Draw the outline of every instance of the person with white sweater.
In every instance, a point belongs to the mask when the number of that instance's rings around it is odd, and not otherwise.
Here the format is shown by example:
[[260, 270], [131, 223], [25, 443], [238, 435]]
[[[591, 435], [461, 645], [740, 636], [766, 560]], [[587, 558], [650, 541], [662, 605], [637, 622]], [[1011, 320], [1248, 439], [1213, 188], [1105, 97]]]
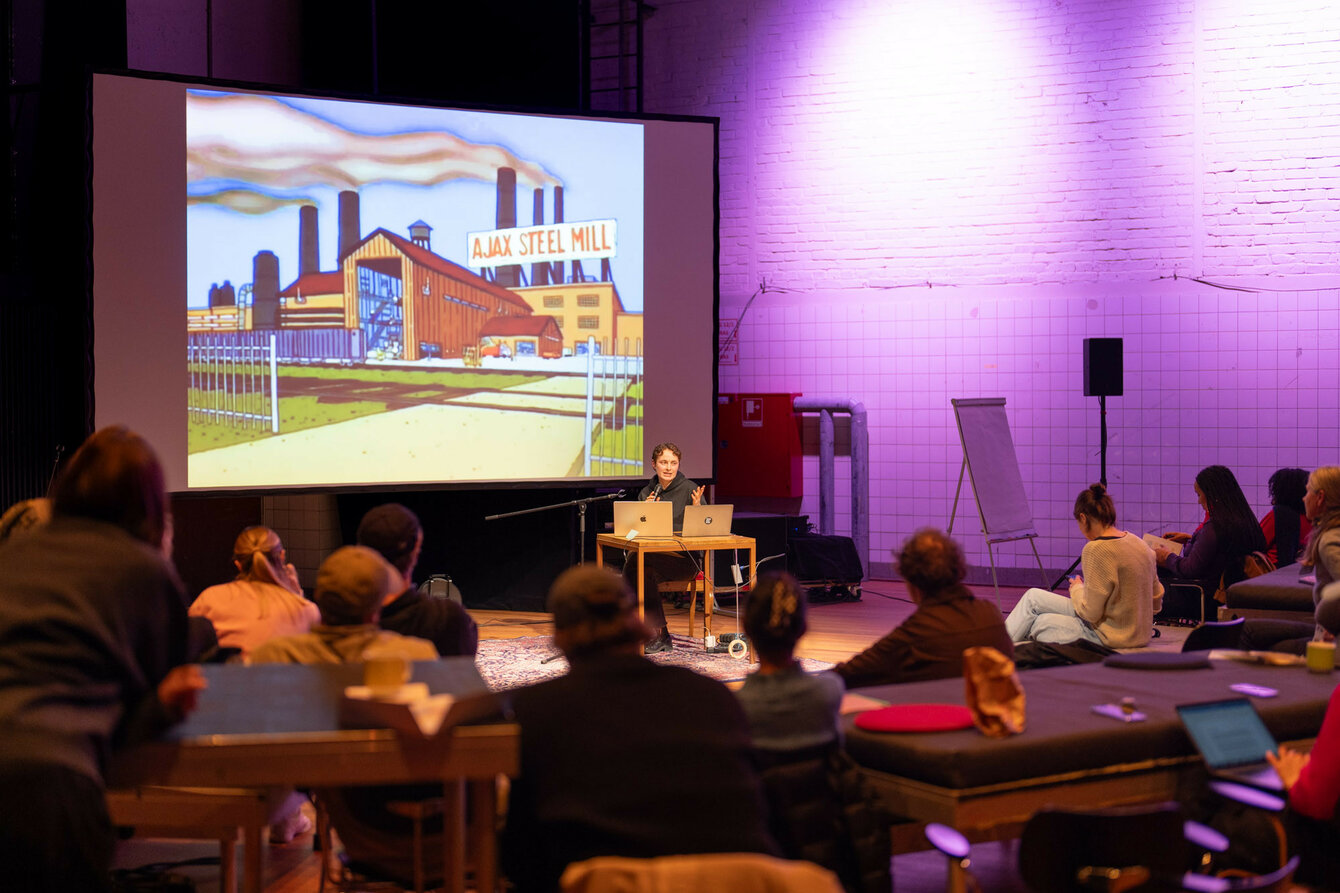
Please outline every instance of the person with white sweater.
[[1082, 574], [1071, 578], [1068, 597], [1037, 588], [1028, 589], [1006, 619], [1006, 628], [1013, 642], [1034, 641], [1050, 643], [1066, 643], [1083, 639], [1111, 648], [1134, 648], [1149, 644], [1154, 615], [1160, 608], [1164, 588], [1157, 578], [1155, 555], [1138, 536], [1116, 528], [1115, 505], [1102, 484], [1095, 484], [1081, 492], [1075, 501], [1074, 518], [1088, 541], [1081, 552]]

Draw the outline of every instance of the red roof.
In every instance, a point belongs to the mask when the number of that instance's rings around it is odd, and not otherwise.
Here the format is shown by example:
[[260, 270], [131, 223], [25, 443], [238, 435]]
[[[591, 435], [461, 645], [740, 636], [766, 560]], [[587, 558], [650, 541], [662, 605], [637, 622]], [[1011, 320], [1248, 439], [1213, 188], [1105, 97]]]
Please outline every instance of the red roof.
[[300, 292], [304, 296], [338, 294], [342, 294], [344, 288], [343, 271], [335, 271], [308, 273], [301, 276], [285, 289], [279, 292], [280, 297], [297, 297]]
[[354, 251], [378, 235], [386, 237], [394, 246], [418, 265], [423, 266], [487, 292], [516, 307], [523, 310], [529, 315], [532, 311], [531, 306], [510, 290], [485, 279], [469, 269], [437, 255], [390, 231], [379, 227], [357, 244]]
[[497, 337], [512, 336], [540, 336], [545, 334], [545, 330], [551, 328], [555, 330], [553, 334], [558, 334], [557, 325], [553, 317], [541, 315], [526, 317], [493, 317], [484, 324], [480, 331], [480, 336], [493, 336]]

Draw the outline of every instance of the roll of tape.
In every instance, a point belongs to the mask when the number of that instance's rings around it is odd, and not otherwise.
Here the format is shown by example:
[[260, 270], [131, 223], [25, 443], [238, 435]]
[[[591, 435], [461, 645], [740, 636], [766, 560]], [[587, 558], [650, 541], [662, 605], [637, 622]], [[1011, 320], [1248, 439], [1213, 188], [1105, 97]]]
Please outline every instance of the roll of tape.
[[746, 642], [741, 638], [736, 638], [731, 641], [729, 645], [729, 652], [730, 656], [736, 659], [743, 659], [747, 656], [748, 648]]

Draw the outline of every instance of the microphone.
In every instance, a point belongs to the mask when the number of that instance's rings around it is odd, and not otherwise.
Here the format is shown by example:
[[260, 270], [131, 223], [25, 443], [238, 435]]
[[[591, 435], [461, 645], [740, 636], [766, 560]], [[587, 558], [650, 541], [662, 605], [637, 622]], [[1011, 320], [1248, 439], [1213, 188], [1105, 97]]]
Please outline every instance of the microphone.
[[662, 489], [661, 485], [658, 481], [652, 494], [652, 499], [658, 499]]

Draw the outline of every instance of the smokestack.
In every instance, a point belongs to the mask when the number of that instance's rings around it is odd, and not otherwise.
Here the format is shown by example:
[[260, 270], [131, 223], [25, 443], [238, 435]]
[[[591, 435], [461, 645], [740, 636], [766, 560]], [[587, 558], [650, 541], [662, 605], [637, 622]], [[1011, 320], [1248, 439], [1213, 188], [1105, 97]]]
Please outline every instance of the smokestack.
[[267, 250], [256, 253], [253, 261], [252, 306], [252, 328], [257, 330], [266, 329], [274, 329], [278, 327], [279, 296], [279, 263], [277, 257], [273, 252]]
[[[539, 226], [544, 224], [544, 191], [542, 187], [533, 189], [533, 225]], [[548, 263], [533, 263], [532, 268], [531, 285], [548, 285]]]
[[341, 261], [358, 243], [361, 239], [360, 206], [359, 195], [356, 191], [346, 190], [339, 193], [338, 204], [338, 222], [339, 232], [337, 261]]
[[417, 220], [408, 227], [412, 243], [426, 250], [431, 250], [431, 233], [432, 227], [422, 220]]
[[[510, 229], [516, 227], [516, 173], [514, 169], [500, 166], [497, 171], [497, 196], [496, 229]], [[516, 287], [519, 282], [519, 268], [515, 264], [496, 267], [496, 283], [505, 287]]]
[[299, 276], [319, 272], [318, 211], [316, 205], [304, 205], [300, 206], [299, 235]]
[[[562, 186], [558, 185], [553, 188], [554, 202], [554, 223], [564, 223], [564, 208], [563, 203], [564, 191]], [[562, 284], [565, 280], [565, 264], [560, 261], [550, 265], [549, 277], [554, 284]]]

